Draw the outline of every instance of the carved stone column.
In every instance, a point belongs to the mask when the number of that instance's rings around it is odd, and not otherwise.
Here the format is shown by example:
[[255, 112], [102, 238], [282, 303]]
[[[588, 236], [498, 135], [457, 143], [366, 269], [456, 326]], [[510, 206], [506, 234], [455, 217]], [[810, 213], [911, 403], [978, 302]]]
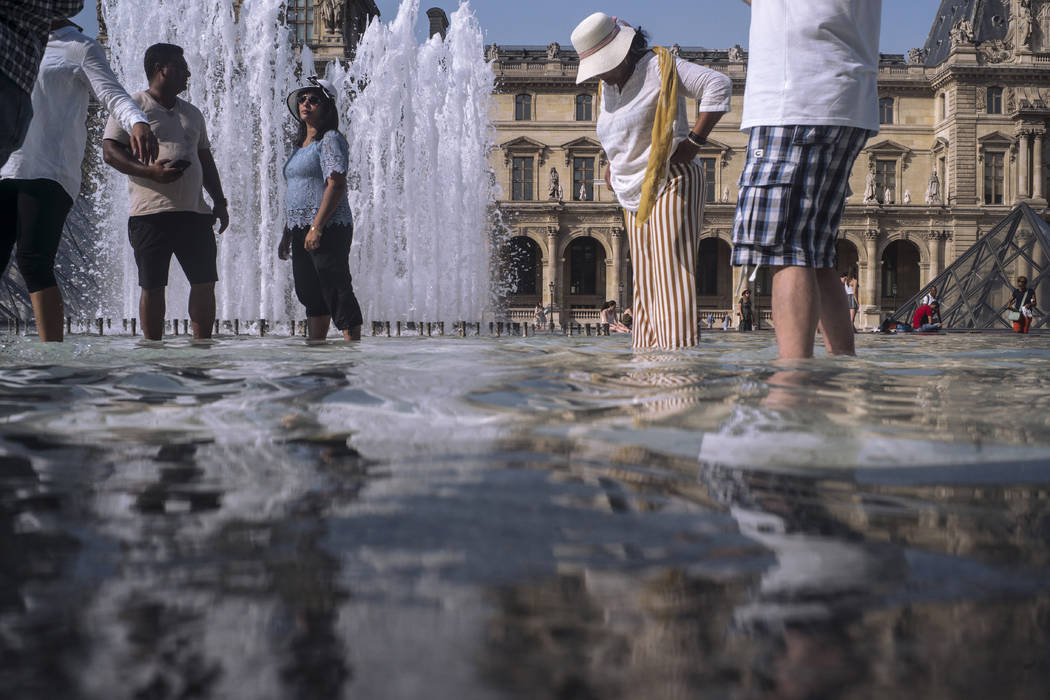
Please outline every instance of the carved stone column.
[[1018, 155], [1018, 198], [1023, 199], [1028, 198], [1031, 190], [1029, 188], [1029, 162], [1028, 131], [1022, 131], [1018, 133], [1018, 146], [1019, 150]]
[[622, 310], [623, 300], [619, 291], [619, 286], [622, 280], [623, 258], [623, 250], [624, 232], [620, 229], [613, 229], [611, 233], [612, 260], [611, 273], [607, 287], [607, 299], [613, 299], [617, 301], [618, 310]]
[[1032, 195], [1034, 199], [1044, 199], [1043, 187], [1042, 164], [1043, 154], [1042, 150], [1043, 138], [1042, 133], [1035, 133], [1033, 137], [1032, 168]]
[[547, 266], [544, 272], [544, 277], [545, 289], [540, 292], [547, 295], [547, 303], [553, 306], [557, 306], [557, 291], [560, 285], [560, 281], [558, 278], [558, 264], [559, 257], [557, 253], [557, 228], [553, 227], [547, 227], [547, 248], [548, 252], [547, 261]]
[[[881, 232], [875, 228], [864, 231], [864, 242], [867, 261], [866, 267], [862, 272], [863, 278], [860, 282], [862, 289], [862, 298], [865, 302], [861, 309], [865, 316], [865, 325], [877, 325], [880, 319], [879, 296], [879, 283], [880, 262], [877, 256], [877, 242]], [[874, 324], [872, 322], [870, 316], [874, 316]]]

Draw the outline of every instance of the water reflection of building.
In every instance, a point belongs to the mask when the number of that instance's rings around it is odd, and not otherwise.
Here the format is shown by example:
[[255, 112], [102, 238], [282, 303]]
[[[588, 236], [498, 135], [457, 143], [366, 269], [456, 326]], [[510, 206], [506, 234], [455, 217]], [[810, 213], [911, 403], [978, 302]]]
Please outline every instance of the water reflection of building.
[[[859, 275], [863, 322], [870, 325], [933, 279], [1008, 212], [1011, 205], [1024, 200], [1045, 213], [1047, 202], [1047, 153], [1044, 145], [1050, 103], [1050, 0], [942, 1], [924, 48], [901, 55], [883, 54], [879, 72], [881, 134], [869, 141], [851, 177], [852, 195], [841, 228], [839, 267]], [[498, 77], [494, 113], [498, 149], [491, 161], [503, 193], [499, 205], [512, 232], [510, 257], [517, 270], [518, 292], [511, 296], [511, 305], [530, 308], [541, 300], [562, 309], [594, 307], [601, 299], [619, 299], [630, 305], [631, 267], [619, 209], [602, 181], [607, 162], [594, 133], [597, 82], [574, 84], [578, 57], [571, 47], [489, 46], [488, 53]], [[713, 50], [674, 47], [680, 56], [727, 74], [733, 81], [732, 110], [717, 127], [700, 155], [707, 169], [707, 214], [702, 235], [699, 278], [701, 306], [706, 310], [728, 310], [739, 278], [728, 264], [737, 179], [744, 160], [747, 136], [738, 130], [748, 56], [740, 48]], [[768, 308], [769, 280], [756, 279], [760, 308]], [[876, 200], [863, 202], [868, 173], [875, 180]]]

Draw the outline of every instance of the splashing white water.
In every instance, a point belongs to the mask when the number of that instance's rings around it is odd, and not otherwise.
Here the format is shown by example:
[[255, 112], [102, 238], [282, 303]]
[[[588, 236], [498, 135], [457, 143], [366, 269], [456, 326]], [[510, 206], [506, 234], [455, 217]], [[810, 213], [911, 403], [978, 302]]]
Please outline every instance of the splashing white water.
[[[354, 286], [367, 320], [436, 320], [479, 319], [490, 304], [490, 236], [494, 195], [488, 155], [494, 139], [489, 114], [493, 74], [485, 62], [481, 30], [467, 2], [452, 14], [446, 40], [435, 37], [421, 44], [412, 37], [420, 0], [404, 0], [393, 23], [373, 22], [363, 36], [353, 62], [329, 64], [326, 75], [338, 88], [342, 131], [350, 143], [350, 204], [355, 217], [355, 238], [350, 260]], [[315, 70], [308, 48], [299, 56], [283, 18], [284, 0], [259, 0], [243, 3], [236, 18], [230, 0], [156, 0], [147, 4], [125, 0], [101, 0], [114, 69], [130, 92], [147, 87], [141, 61], [147, 46], [162, 41], [182, 46], [193, 77], [183, 97], [202, 111], [230, 209], [231, 226], [219, 239], [218, 318], [300, 319], [304, 312], [293, 296], [290, 264], [277, 260], [276, 250], [284, 223], [283, 164], [291, 151], [294, 123], [285, 105], [285, 96]], [[104, 278], [100, 316], [137, 316], [137, 273], [125, 232], [128, 207], [125, 176], [107, 169], [96, 206], [102, 231], [96, 251], [97, 273]], [[168, 317], [184, 317], [188, 287], [176, 263], [169, 278]]]

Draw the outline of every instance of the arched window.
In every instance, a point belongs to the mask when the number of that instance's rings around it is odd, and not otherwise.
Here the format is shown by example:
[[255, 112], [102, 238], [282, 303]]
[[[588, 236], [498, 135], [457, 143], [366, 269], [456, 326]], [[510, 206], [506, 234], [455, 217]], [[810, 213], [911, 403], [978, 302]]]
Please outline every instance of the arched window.
[[987, 87], [986, 108], [986, 112], [989, 114], [1002, 114], [1002, 101], [1003, 89], [1000, 87]]
[[575, 97], [575, 121], [590, 121], [593, 119], [592, 104], [593, 100], [591, 95], [582, 94]]
[[894, 99], [890, 97], [879, 98], [879, 124], [894, 124]]
[[920, 271], [920, 256], [918, 248], [911, 241], [899, 240], [889, 244], [882, 255], [882, 306], [887, 309], [895, 309], [913, 296], [919, 291]]
[[520, 295], [533, 295], [538, 294], [541, 288], [541, 250], [536, 242], [525, 236], [519, 236], [511, 239], [507, 248], [507, 264], [510, 286], [510, 293]]
[[520, 94], [515, 97], [515, 120], [520, 121], [527, 121], [532, 120], [532, 96], [529, 94]]
[[570, 295], [599, 295], [599, 263], [604, 264], [604, 251], [598, 241], [590, 237], [583, 237], [575, 239], [570, 245], [568, 252]]

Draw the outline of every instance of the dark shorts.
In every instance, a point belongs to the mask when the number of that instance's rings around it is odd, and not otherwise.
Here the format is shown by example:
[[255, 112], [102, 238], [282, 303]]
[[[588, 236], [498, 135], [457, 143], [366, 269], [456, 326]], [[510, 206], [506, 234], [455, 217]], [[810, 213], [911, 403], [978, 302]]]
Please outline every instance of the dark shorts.
[[172, 255], [176, 257], [190, 284], [215, 283], [218, 279], [216, 262], [217, 248], [212, 215], [179, 211], [129, 217], [128, 223], [129, 240], [133, 248], [139, 276], [139, 287], [146, 289], [164, 288], [168, 282], [168, 272]]
[[12, 153], [20, 148], [27, 133], [33, 112], [30, 95], [4, 73], [0, 72], [0, 168], [4, 165]]
[[740, 189], [733, 227], [732, 265], [795, 266], [828, 268], [836, 265], [835, 241], [849, 188], [848, 180], [854, 163], [862, 147], [872, 133], [866, 129], [841, 126], [760, 126], [751, 128], [746, 160], [739, 182]]
[[24, 180], [18, 179], [0, 180], [0, 274], [6, 269], [13, 248], [17, 245], [16, 258], [19, 270], [30, 294], [58, 285], [53, 271], [65, 220], [74, 202], [57, 182], [47, 179]]

